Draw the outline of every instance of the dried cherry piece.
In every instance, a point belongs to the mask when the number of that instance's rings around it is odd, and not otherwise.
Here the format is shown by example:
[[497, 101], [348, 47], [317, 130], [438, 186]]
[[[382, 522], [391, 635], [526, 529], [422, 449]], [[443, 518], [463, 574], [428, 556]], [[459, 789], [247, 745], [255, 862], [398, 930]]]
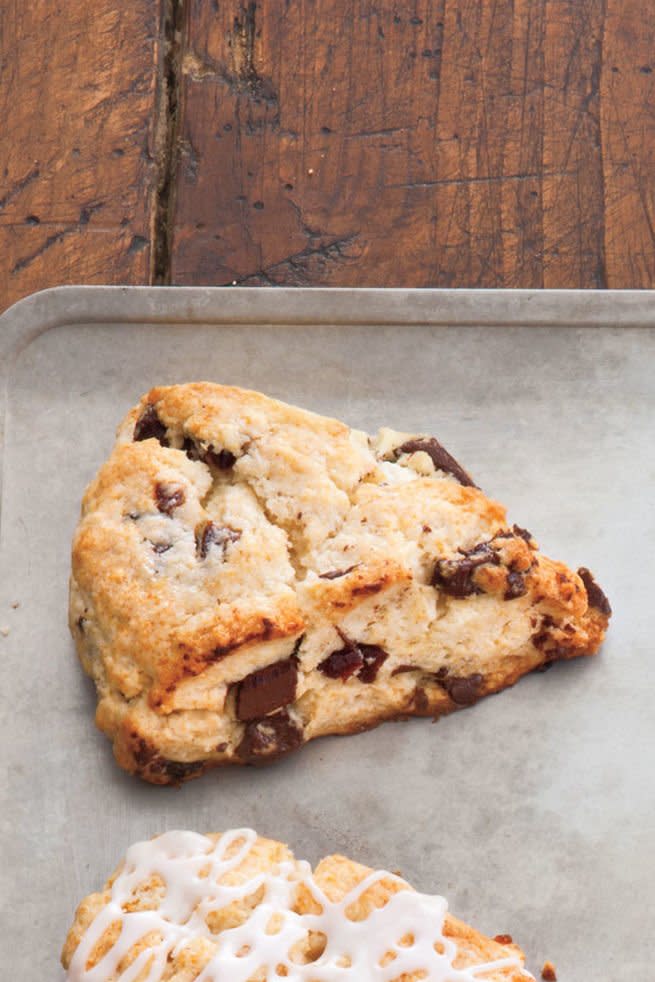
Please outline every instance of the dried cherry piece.
[[334, 679], [341, 679], [344, 683], [355, 674], [360, 681], [366, 684], [374, 682], [380, 667], [388, 657], [388, 653], [379, 646], [353, 642], [344, 637], [345, 644], [343, 648], [329, 654], [318, 666], [319, 671], [328, 677]]
[[223, 470], [227, 470], [234, 466], [237, 458], [232, 452], [226, 449], [217, 450], [210, 444], [206, 449], [190, 437], [185, 437], [182, 448], [191, 460], [199, 460], [208, 465], [212, 465], [218, 469]]
[[185, 500], [185, 492], [182, 487], [166, 482], [157, 482], [155, 486], [155, 500], [159, 511], [170, 516], [174, 510], [182, 505]]
[[209, 520], [196, 527], [195, 532], [196, 550], [199, 558], [204, 559], [207, 557], [210, 547], [214, 545], [221, 547], [224, 555], [227, 544], [240, 540], [241, 532], [228, 526], [220, 526]]
[[133, 440], [137, 442], [152, 438], [156, 439], [162, 446], [167, 447], [169, 446], [166, 427], [159, 417], [154, 406], [150, 404], [144, 410], [135, 425], [133, 436]]

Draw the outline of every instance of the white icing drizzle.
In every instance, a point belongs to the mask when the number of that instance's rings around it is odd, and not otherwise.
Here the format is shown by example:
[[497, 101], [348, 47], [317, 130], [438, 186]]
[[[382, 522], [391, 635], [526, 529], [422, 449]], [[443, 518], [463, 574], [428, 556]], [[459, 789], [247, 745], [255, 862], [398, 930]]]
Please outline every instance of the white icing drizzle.
[[[250, 828], [228, 831], [216, 841], [190, 831], [173, 831], [129, 848], [124, 866], [111, 887], [111, 899], [90, 924], [74, 953], [67, 976], [68, 982], [142, 982], [160, 982], [169, 961], [195, 939], [204, 938], [216, 946], [216, 951], [197, 977], [195, 982], [247, 982], [251, 977], [302, 982], [390, 982], [405, 973], [420, 972], [430, 982], [475, 982], [500, 969], [518, 970], [526, 980], [534, 978], [523, 970], [518, 958], [510, 957], [461, 969], [452, 968], [458, 947], [442, 933], [447, 906], [445, 898], [404, 890], [391, 895], [383, 907], [373, 908], [364, 920], [351, 920], [345, 912], [370, 886], [381, 880], [405, 883], [400, 878], [383, 870], [372, 872], [339, 902], [331, 902], [315, 882], [308, 862], [283, 860], [272, 872], [258, 873], [242, 884], [228, 885], [220, 881], [244, 861], [258, 837]], [[205, 919], [211, 914], [262, 889], [263, 896], [241, 925], [212, 934]], [[134, 899], [136, 887], [157, 875], [166, 886], [157, 910], [124, 912], [123, 905]], [[319, 959], [304, 965], [291, 960], [290, 951], [311, 932], [321, 932], [328, 941]], [[94, 968], [86, 967], [97, 943], [116, 921], [121, 925], [120, 935]], [[301, 883], [320, 906], [321, 913], [297, 913], [292, 909]], [[118, 975], [118, 966], [138, 941], [152, 932], [155, 939]], [[389, 951], [396, 956], [386, 964], [379, 964]], [[410, 945], [398, 943], [409, 934], [414, 938]], [[238, 844], [235, 854], [227, 858], [230, 848]]]

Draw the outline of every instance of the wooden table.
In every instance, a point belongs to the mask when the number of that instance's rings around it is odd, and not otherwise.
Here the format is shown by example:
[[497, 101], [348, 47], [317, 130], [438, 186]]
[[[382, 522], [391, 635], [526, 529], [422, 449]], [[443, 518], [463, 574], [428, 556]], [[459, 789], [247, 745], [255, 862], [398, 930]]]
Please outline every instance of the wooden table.
[[0, 175], [0, 306], [35, 290], [60, 283], [278, 284], [344, 286], [655, 287], [655, 4], [646, 0], [165, 0], [0, 1], [0, 92], [3, 126]]

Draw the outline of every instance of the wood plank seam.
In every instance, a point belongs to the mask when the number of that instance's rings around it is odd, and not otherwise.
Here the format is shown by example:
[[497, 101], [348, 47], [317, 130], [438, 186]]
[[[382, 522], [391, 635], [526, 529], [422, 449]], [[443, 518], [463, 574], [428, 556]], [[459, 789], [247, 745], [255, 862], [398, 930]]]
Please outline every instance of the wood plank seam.
[[163, 19], [163, 65], [159, 75], [157, 99], [157, 117], [155, 131], [155, 148], [157, 160], [157, 183], [153, 216], [152, 236], [153, 246], [151, 259], [150, 282], [159, 285], [169, 285], [171, 281], [171, 259], [175, 206], [175, 192], [178, 157], [178, 139], [182, 85], [181, 65], [184, 46], [183, 40], [188, 8], [188, 0], [165, 0]]

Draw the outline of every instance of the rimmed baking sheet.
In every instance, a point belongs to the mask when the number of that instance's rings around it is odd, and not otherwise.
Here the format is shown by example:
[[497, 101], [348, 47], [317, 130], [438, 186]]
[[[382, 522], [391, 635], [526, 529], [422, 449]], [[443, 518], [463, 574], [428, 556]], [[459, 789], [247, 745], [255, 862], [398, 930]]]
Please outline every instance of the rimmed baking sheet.
[[[649, 979], [655, 851], [653, 561], [655, 449], [654, 302], [653, 293], [83, 288], [48, 290], [17, 305], [0, 319], [0, 371], [4, 395], [0, 543], [0, 663], [3, 669], [0, 735], [6, 773], [0, 801], [4, 838], [1, 890], [5, 909], [0, 961], [7, 980], [61, 979], [57, 956], [78, 900], [101, 884], [130, 843], [171, 827], [216, 830], [244, 823], [290, 843], [299, 856], [314, 860], [335, 849], [369, 864], [401, 870], [418, 888], [447, 895], [453, 911], [489, 934], [511, 932], [528, 953], [535, 975], [546, 957], [556, 963], [559, 981]], [[389, 724], [360, 736], [320, 740], [268, 770], [220, 770], [177, 790], [148, 787], [117, 770], [108, 743], [93, 727], [94, 696], [76, 661], [65, 623], [69, 546], [83, 488], [106, 456], [121, 416], [150, 385], [202, 378], [250, 387], [367, 429], [389, 424], [400, 430], [433, 432], [553, 557], [593, 569], [615, 608], [609, 636], [600, 657], [557, 666], [434, 726], [426, 720]]]

